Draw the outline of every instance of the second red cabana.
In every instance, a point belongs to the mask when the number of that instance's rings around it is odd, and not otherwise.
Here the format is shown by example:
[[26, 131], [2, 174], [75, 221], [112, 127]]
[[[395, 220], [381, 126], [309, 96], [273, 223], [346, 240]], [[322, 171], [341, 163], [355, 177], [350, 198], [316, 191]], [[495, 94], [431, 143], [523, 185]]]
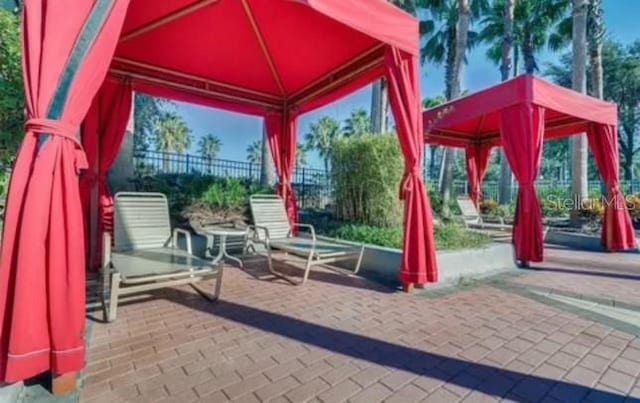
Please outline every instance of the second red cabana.
[[519, 185], [513, 240], [516, 258], [524, 262], [543, 260], [543, 234], [541, 209], [535, 186], [542, 158], [543, 140], [586, 132], [590, 148], [607, 189], [606, 207], [602, 231], [602, 244], [608, 251], [619, 251], [637, 248], [632, 222], [619, 186], [619, 160], [617, 126], [617, 106], [553, 84], [531, 75], [523, 75], [493, 87], [424, 111], [423, 116], [426, 143], [464, 148], [466, 152], [467, 170], [471, 196], [478, 204], [482, 181], [485, 175], [491, 148], [501, 145]]

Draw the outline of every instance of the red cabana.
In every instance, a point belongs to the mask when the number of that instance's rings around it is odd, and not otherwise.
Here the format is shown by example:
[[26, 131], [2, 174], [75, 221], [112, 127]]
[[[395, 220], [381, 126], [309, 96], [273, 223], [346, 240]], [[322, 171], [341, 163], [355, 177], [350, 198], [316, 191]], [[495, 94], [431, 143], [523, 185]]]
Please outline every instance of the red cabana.
[[423, 113], [426, 143], [465, 148], [471, 195], [477, 204], [491, 148], [495, 146], [503, 146], [510, 165], [519, 184], [513, 240], [517, 258], [525, 262], [543, 260], [543, 242], [541, 209], [535, 187], [535, 182], [541, 163], [543, 140], [587, 132], [588, 142], [608, 191], [607, 203], [602, 232], [602, 243], [607, 250], [614, 251], [633, 249], [637, 247], [633, 228], [624, 198], [619, 187], [619, 161], [617, 127], [617, 106], [550, 83], [531, 75], [523, 75], [493, 87], [430, 109]]
[[[0, 271], [0, 381], [17, 381], [49, 369], [58, 373], [79, 370], [84, 364], [84, 274], [85, 264], [82, 201], [100, 200], [101, 228], [108, 229], [111, 199], [105, 178], [122, 140], [132, 90], [265, 117], [270, 145], [279, 177], [278, 191], [285, 198], [292, 221], [298, 219], [291, 179], [295, 159], [297, 116], [335, 100], [379, 78], [389, 79], [389, 96], [406, 165], [400, 193], [405, 202], [405, 239], [400, 277], [405, 284], [437, 281], [431, 211], [421, 174], [422, 154], [422, 125], [418, 74], [419, 35], [418, 20], [382, 0], [167, 0], [159, 2], [140, 0], [25, 0], [24, 10], [24, 71], [28, 105], [27, 134], [17, 160], [9, 192]], [[79, 125], [87, 115], [80, 143]], [[79, 192], [79, 174], [84, 184]]]

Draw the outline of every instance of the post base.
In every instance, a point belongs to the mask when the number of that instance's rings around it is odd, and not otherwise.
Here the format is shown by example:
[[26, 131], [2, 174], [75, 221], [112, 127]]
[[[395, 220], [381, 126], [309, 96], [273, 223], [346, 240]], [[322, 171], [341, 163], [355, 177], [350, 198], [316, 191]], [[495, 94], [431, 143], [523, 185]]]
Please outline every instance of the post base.
[[77, 386], [77, 372], [69, 372], [71, 373], [59, 374], [51, 374], [51, 393], [56, 396], [65, 394], [70, 393], [76, 390]]

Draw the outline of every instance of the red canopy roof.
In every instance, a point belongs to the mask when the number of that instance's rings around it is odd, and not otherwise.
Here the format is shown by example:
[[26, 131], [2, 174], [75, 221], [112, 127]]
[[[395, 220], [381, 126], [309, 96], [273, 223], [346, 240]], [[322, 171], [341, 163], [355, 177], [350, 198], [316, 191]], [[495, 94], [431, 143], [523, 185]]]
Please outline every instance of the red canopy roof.
[[261, 114], [266, 109], [283, 109], [284, 105], [296, 107], [302, 112], [328, 103], [370, 82], [383, 74], [385, 44], [418, 56], [418, 23], [415, 18], [383, 0], [288, 0], [275, 2], [268, 0], [167, 0], [154, 3], [152, 8], [145, 0], [131, 0], [111, 70], [112, 74], [132, 77], [139, 91], [248, 113]]
[[616, 104], [603, 101], [548, 82], [532, 75], [523, 75], [489, 88], [430, 109], [423, 112], [425, 139], [427, 143], [459, 147], [475, 142], [500, 145], [499, 127], [500, 123], [500, 112], [507, 107], [523, 103], [530, 103], [545, 108], [545, 138], [553, 138], [586, 131], [588, 122], [617, 125], [617, 108]]

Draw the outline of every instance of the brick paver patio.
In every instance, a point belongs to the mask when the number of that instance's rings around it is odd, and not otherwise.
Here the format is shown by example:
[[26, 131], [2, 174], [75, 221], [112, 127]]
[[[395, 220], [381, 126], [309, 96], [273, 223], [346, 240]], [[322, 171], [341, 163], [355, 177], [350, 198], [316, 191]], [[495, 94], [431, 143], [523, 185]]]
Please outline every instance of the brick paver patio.
[[[295, 287], [265, 275], [261, 264], [255, 263], [246, 271], [230, 267], [225, 270], [222, 300], [215, 304], [208, 303], [187, 287], [166, 289], [122, 306], [116, 323], [93, 323], [89, 355], [81, 402], [221, 402], [225, 401], [260, 402], [377, 402], [528, 401], [621, 401], [640, 397], [640, 338], [488, 283], [435, 298], [399, 293], [360, 278], [348, 277], [329, 271], [316, 272], [305, 287]], [[629, 298], [638, 298], [636, 279], [603, 277], [580, 273], [534, 271], [510, 280], [522, 285], [530, 281], [537, 285], [558, 286], [571, 276], [572, 287], [584, 287], [583, 291], [606, 295], [623, 283]], [[596, 271], [609, 272], [607, 265]]]

